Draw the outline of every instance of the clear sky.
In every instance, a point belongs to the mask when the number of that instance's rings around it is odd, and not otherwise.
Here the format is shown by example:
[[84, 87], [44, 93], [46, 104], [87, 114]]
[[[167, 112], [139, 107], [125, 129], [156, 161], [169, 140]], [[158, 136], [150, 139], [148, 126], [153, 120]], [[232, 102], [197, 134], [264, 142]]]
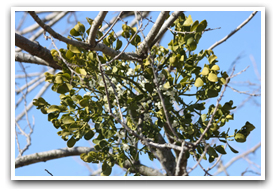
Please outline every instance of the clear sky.
[[[233, 79], [230, 85], [240, 91], [248, 91], [250, 93], [257, 88], [245, 85], [247, 81], [260, 84], [257, 73], [261, 77], [261, 14], [259, 11], [252, 20], [238, 32], [221, 45], [215, 48], [214, 51], [218, 58], [218, 64], [221, 70], [230, 71], [232, 64], [236, 58], [241, 55], [241, 57], [236, 64], [235, 74], [248, 66], [250, 66], [248, 70], [240, 75]], [[227, 35], [249, 17], [252, 11], [211, 11], [208, 7], [207, 11], [185, 11], [186, 16], [191, 15], [193, 21], [197, 20], [201, 21], [207, 19], [209, 28], [222, 28], [205, 32], [197, 48], [194, 52], [198, 52], [203, 49], [207, 49], [213, 44]], [[55, 176], [88, 176], [90, 173], [80, 158], [76, 156], [42, 162], [23, 167], [18, 168], [14, 171], [16, 176], [49, 176], [44, 169], [48, 170]], [[243, 143], [231, 142], [232, 146], [241, 153], [251, 148], [261, 141], [261, 136], [261, 118], [261, 97], [257, 97], [249, 100], [244, 106], [235, 111], [235, 119], [226, 124], [223, 128], [231, 128], [230, 133], [235, 129], [239, 129], [248, 121], [253, 124], [256, 128], [249, 136], [247, 142]], [[47, 151], [66, 147], [66, 142], [61, 139], [57, 134], [58, 130], [53, 127], [51, 123], [47, 121], [47, 115], [44, 115], [33, 107], [29, 114], [31, 120], [32, 114], [35, 118], [35, 127], [32, 136], [32, 145], [23, 155], [32, 154], [38, 152]], [[248, 98], [248, 95], [237, 93], [228, 88], [224, 95], [225, 95], [220, 103], [224, 103], [230, 100], [234, 100], [234, 105], [239, 105]], [[249, 166], [245, 159], [241, 159], [227, 169], [230, 176], [238, 176], [246, 169], [241, 169]], [[76, 12], [78, 20], [82, 23], [86, 24], [86, 17], [94, 18], [98, 12]], [[60, 102], [58, 95], [53, 92], [50, 89], [42, 96], [52, 104]], [[58, 32], [63, 32], [67, 29], [71, 29], [69, 24], [61, 24], [66, 22], [66, 17], [58, 24], [54, 25], [54, 29]], [[250, 160], [261, 166], [261, 148], [254, 153], [249, 155]], [[161, 169], [160, 163], [144, 160], [140, 161], [146, 165], [154, 168]], [[24, 64], [28, 72], [33, 72], [38, 71], [39, 67], [33, 64]], [[172, 37], [169, 31], [161, 42], [162, 46], [168, 47], [168, 43]], [[222, 157], [224, 164], [237, 155], [227, 149], [229, 154]], [[122, 175], [125, 173], [120, 168], [114, 168], [111, 175]], [[42, 46], [50, 47], [50, 41], [46, 42], [42, 37], [37, 40]], [[21, 12], [15, 14], [15, 26], [17, 26], [23, 13]], [[88, 141], [83, 140], [78, 142], [75, 146], [91, 146]], [[189, 175], [203, 175], [202, 170], [198, 167]], [[15, 63], [15, 74], [22, 73], [19, 63]], [[30, 16], [23, 28], [34, 22]], [[108, 21], [117, 14], [113, 13], [107, 15], [106, 21]], [[15, 117], [24, 109], [22, 104], [19, 109], [16, 110]], [[153, 20], [157, 19], [158, 11], [151, 14]], [[65, 47], [65, 43], [57, 42], [58, 48]], [[32, 92], [28, 97], [29, 102], [37, 92]], [[216, 99], [210, 99], [208, 105], [216, 103]], [[197, 162], [190, 160], [188, 166], [191, 167]], [[95, 171], [99, 166], [90, 164], [88, 164]], [[204, 163], [204, 167], [209, 167], [211, 164]], [[15, 158], [18, 153], [16, 146], [15, 148]], [[250, 166], [250, 170], [259, 171], [261, 169], [253, 169]], [[245, 175], [253, 176], [252, 172]], [[25, 83], [22, 80], [19, 87]], [[19, 98], [16, 94], [15, 101]], [[152, 26], [150, 24], [146, 31]], [[85, 25], [87, 30], [89, 25]], [[221, 172], [220, 176], [225, 174]], [[67, 36], [68, 32], [63, 36]]]

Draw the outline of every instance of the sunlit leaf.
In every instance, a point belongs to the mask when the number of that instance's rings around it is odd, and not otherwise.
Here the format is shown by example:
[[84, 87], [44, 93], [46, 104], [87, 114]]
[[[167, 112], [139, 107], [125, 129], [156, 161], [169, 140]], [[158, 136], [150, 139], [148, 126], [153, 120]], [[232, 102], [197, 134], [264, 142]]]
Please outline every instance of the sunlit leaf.
[[194, 84], [196, 87], [200, 87], [204, 85], [204, 84], [203, 80], [199, 77], [198, 77], [195, 82]]
[[208, 76], [208, 80], [212, 82], [217, 82], [218, 80], [218, 79], [217, 75], [211, 72]]

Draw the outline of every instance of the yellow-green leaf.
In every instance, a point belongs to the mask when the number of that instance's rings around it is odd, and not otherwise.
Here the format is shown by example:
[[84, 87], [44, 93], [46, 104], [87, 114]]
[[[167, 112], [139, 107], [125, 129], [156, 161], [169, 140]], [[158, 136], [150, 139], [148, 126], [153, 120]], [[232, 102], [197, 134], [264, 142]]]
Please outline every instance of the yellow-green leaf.
[[177, 61], [176, 56], [171, 56], [173, 57], [170, 57], [169, 61], [172, 66], [176, 61], [176, 59]]
[[192, 26], [190, 25], [194, 22], [193, 21], [191, 17], [191, 15], [189, 15], [185, 22], [184, 21], [183, 26]]
[[74, 122], [75, 122], [73, 117], [69, 116], [65, 116], [62, 120], [63, 123], [66, 124], [70, 124]]
[[79, 49], [76, 47], [70, 44], [69, 46], [69, 50], [74, 53], [80, 53]]
[[209, 56], [208, 60], [210, 64], [217, 59], [217, 56], [213, 54]]
[[192, 25], [190, 29], [191, 32], [196, 30], [197, 26], [199, 25], [199, 21], [197, 19]]
[[226, 84], [226, 80], [224, 78], [220, 78], [220, 81], [223, 83], [221, 84]]
[[63, 83], [63, 79], [62, 76], [58, 75], [55, 77], [54, 83], [59, 83], [57, 84]]
[[208, 76], [208, 80], [212, 82], [217, 82], [218, 80], [217, 75], [211, 72]]
[[76, 31], [84, 33], [85, 31], [85, 27], [82, 23], [78, 22], [74, 27], [74, 28]]
[[51, 105], [47, 110], [47, 113], [55, 112], [56, 111], [60, 111], [60, 110], [59, 106], [55, 105]]
[[200, 77], [198, 77], [195, 82], [194, 84], [196, 87], [200, 87], [203, 86], [204, 82], [203, 81]]
[[215, 71], [220, 70], [220, 67], [217, 65], [215, 65], [210, 69]]
[[208, 67], [204, 67], [201, 73], [199, 74], [204, 75], [208, 75], [209, 73], [209, 68]]
[[74, 54], [71, 50], [67, 50], [66, 57], [69, 59], [73, 57], [74, 55]]
[[235, 136], [235, 139], [236, 141], [241, 143], [246, 141], [246, 137], [242, 134], [241, 133], [237, 133]]
[[73, 36], [79, 36], [81, 34], [79, 32], [74, 29], [76, 28], [74, 28], [70, 30], [70, 34]]
[[166, 82], [163, 86], [165, 89], [169, 89], [170, 87], [170, 83], [168, 82], [170, 81]]

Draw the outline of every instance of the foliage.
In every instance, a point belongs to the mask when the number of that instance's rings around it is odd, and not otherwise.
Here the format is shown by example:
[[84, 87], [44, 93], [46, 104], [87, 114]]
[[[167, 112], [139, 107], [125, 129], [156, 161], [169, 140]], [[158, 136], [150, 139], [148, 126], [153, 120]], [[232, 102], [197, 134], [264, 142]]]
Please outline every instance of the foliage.
[[[142, 153], [147, 153], [151, 161], [155, 157], [147, 144], [139, 145], [140, 138], [123, 127], [122, 123], [139, 135], [147, 138], [153, 142], [158, 144], [158, 133], [164, 134], [177, 140], [177, 145], [182, 145], [178, 140], [183, 140], [193, 143], [197, 141], [204, 132], [212, 117], [210, 129], [204, 135], [205, 140], [216, 138], [225, 144], [229, 141], [245, 142], [247, 137], [254, 128], [252, 124], [248, 122], [239, 130], [235, 130], [234, 134], [229, 134], [229, 129], [223, 126], [235, 117], [231, 112], [235, 107], [232, 100], [223, 104], [219, 104], [213, 119], [212, 115], [215, 109], [215, 105], [205, 106], [206, 100], [219, 96], [222, 87], [227, 83], [228, 75], [225, 71], [220, 71], [217, 58], [212, 50], [203, 50], [198, 53], [194, 53], [203, 33], [207, 27], [207, 21], [193, 21], [190, 15], [186, 17], [183, 13], [173, 24], [173, 39], [169, 42], [168, 47], [159, 46], [152, 46], [148, 56], [141, 62], [134, 61], [116, 60], [105, 54], [100, 55], [96, 52], [90, 51], [68, 44], [67, 49], [54, 50], [50, 51], [54, 59], [62, 67], [62, 71], [54, 75], [45, 72], [45, 80], [52, 84], [52, 90], [60, 94], [60, 105], [51, 105], [41, 97], [34, 100], [33, 104], [43, 113], [48, 115], [48, 121], [52, 122], [53, 126], [60, 130], [56, 133], [67, 142], [67, 146], [72, 148], [79, 139], [93, 140], [95, 151], [84, 153], [80, 156], [83, 161], [95, 163], [102, 162], [102, 175], [110, 175], [113, 165], [117, 164], [122, 167], [125, 160], [137, 161]], [[103, 38], [103, 33], [99, 31], [95, 40], [102, 38], [104, 44], [116, 50], [121, 50], [123, 43], [112, 31]], [[124, 24], [122, 35], [130, 44], [136, 48], [141, 44], [141, 38], [135, 29]], [[84, 25], [79, 22], [70, 32], [70, 38], [85, 42], [91, 28], [86, 30]], [[227, 154], [223, 145], [211, 145], [203, 159], [213, 162], [221, 154]], [[206, 142], [201, 142], [193, 149], [185, 153], [187, 158], [194, 154], [199, 159], [207, 146]], [[167, 116], [170, 123], [177, 135], [173, 134], [168, 126]], [[208, 63], [202, 67], [198, 65], [202, 59]], [[184, 98], [189, 97], [195, 100], [188, 103]], [[94, 21], [88, 18], [88, 22], [91, 26]], [[229, 145], [232, 152], [238, 152]], [[174, 107], [174, 103], [178, 105], [178, 109]], [[61, 53], [63, 59], [61, 59], [59, 53]], [[159, 94], [163, 95], [163, 101]], [[197, 120], [193, 120], [197, 115]]]

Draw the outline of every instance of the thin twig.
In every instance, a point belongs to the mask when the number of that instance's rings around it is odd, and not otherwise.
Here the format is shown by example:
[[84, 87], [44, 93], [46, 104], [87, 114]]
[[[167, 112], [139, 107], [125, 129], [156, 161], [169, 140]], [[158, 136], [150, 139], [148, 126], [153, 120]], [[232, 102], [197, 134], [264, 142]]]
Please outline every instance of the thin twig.
[[249, 17], [234, 30], [225, 37], [211, 46], [212, 47], [208, 48], [208, 50], [212, 50], [213, 49], [217, 46], [221, 44], [227, 40], [228, 39], [234, 34], [238, 31], [252, 19], [258, 11], [254, 11]]
[[[235, 162], [240, 159], [250, 154], [250, 153], [254, 153], [259, 147], [260, 149], [261, 143], [260, 141], [259, 143], [252, 148], [245, 152], [233, 158], [224, 166], [226, 170], [229, 166], [230, 166]], [[222, 169], [218, 169], [218, 170], [215, 174], [214, 172], [214, 176], [217, 175], [223, 171]]]
[[261, 94], [249, 93], [246, 91], [240, 91], [230, 86], [227, 86], [230, 88], [235, 92], [242, 94], [245, 94], [251, 96], [261, 96]]
[[[190, 172], [191, 172], [199, 165], [203, 158], [206, 154], [207, 152], [208, 147], [209, 149], [209, 145], [206, 145], [204, 150], [202, 154], [196, 164], [191, 168], [190, 169], [185, 175], [187, 176]], [[195, 156], [195, 151], [194, 153], [194, 156], [197, 160], [196, 154]]]
[[101, 37], [97, 42], [103, 41], [101, 40], [104, 39], [108, 33], [112, 30], [114, 26], [118, 21], [119, 19], [120, 21], [120, 16], [121, 16], [123, 11], [121, 11], [114, 22], [112, 24], [108, 30], [107, 30], [103, 36], [101, 36]]

